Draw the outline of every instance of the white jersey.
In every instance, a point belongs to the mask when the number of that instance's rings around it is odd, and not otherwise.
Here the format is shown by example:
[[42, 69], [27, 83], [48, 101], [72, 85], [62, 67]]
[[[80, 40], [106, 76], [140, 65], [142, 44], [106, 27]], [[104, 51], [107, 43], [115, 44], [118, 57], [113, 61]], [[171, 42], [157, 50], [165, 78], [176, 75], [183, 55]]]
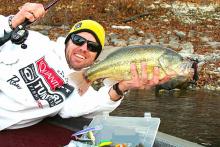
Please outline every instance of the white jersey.
[[[13, 44], [10, 40], [0, 47], [0, 130], [19, 128], [29, 126], [37, 123], [46, 117], [53, 116], [57, 114], [64, 118], [83, 116], [93, 116], [105, 112], [109, 113], [115, 109], [120, 104], [121, 100], [117, 101], [118, 102], [111, 101], [108, 91], [110, 90], [110, 86], [105, 86], [98, 91], [95, 91], [91, 86], [83, 96], [80, 96], [74, 88], [74, 82], [67, 78], [67, 75], [74, 72], [68, 65], [65, 58], [65, 47], [64, 42], [65, 38], [59, 38], [57, 42], [51, 41], [48, 37], [33, 31], [29, 31], [29, 35], [25, 43], [27, 45], [27, 49], [22, 49], [20, 45]], [[0, 38], [3, 37], [5, 32], [10, 32], [11, 30], [8, 24], [8, 18], [0, 15], [0, 24], [2, 24], [0, 28]]]

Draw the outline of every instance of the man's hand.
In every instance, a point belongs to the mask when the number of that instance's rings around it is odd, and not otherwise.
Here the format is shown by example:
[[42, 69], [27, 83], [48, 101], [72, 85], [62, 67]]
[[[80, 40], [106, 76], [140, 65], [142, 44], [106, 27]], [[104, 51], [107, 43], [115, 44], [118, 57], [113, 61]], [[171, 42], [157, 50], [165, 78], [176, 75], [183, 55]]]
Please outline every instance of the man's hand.
[[27, 19], [31, 22], [33, 22], [38, 19], [42, 17], [46, 14], [46, 12], [43, 5], [39, 3], [27, 3], [25, 4], [21, 7], [19, 8], [19, 12], [13, 17], [12, 22], [12, 27], [15, 28], [19, 25], [25, 21], [25, 19]]
[[164, 79], [160, 80], [159, 79], [160, 73], [160, 69], [158, 67], [154, 67], [153, 71], [153, 75], [152, 79], [149, 80], [147, 73], [147, 67], [146, 63], [142, 63], [141, 66], [141, 76], [138, 75], [137, 68], [135, 64], [131, 64], [131, 71], [132, 79], [128, 81], [122, 81], [119, 83], [120, 89], [126, 91], [126, 90], [137, 89], [149, 89], [154, 86], [165, 82], [169, 80], [171, 78], [168, 76], [167, 75]]
[[[159, 80], [160, 72], [159, 68], [158, 67], [154, 67], [153, 71], [153, 75], [152, 79], [149, 80], [148, 78], [147, 71], [147, 65], [146, 63], [142, 63], [141, 66], [141, 76], [138, 75], [137, 68], [135, 64], [131, 64], [131, 73], [132, 79], [127, 81], [120, 81], [118, 85], [118, 87], [120, 90], [120, 91], [124, 92], [128, 90], [137, 89], [149, 89], [156, 85], [161, 84], [167, 82], [170, 78], [171, 77], [167, 76], [161, 80]], [[122, 97], [118, 95], [117, 95], [115, 91], [112, 88], [109, 93], [113, 101], [116, 101]]]

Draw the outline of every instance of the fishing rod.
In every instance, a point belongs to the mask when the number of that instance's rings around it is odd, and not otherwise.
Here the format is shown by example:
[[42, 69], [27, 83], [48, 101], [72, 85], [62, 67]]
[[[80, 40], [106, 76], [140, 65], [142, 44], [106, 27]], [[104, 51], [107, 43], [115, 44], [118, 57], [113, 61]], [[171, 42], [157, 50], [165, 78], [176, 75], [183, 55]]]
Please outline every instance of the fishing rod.
[[[3, 38], [0, 38], [0, 46], [1, 46], [9, 40], [13, 41], [11, 42], [18, 45], [22, 44], [21, 45], [21, 48], [24, 49], [28, 48], [27, 47], [26, 43], [25, 45], [24, 43], [28, 36], [28, 34], [29, 34], [27, 29], [25, 28], [29, 25], [33, 23], [34, 22], [30, 22], [28, 19], [24, 19], [26, 20], [21, 24], [17, 26], [14, 30], [8, 33], [5, 31], [4, 30], [4, 34]], [[53, 1], [47, 5], [44, 6], [45, 11], [46, 11], [59, 1], [60, 0], [55, 0]]]

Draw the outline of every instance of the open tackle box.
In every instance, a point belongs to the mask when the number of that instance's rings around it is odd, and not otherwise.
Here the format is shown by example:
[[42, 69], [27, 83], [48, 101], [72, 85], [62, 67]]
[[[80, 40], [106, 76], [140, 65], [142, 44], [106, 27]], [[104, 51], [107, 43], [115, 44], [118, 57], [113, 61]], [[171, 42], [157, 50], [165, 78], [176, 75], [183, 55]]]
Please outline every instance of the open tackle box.
[[[92, 132], [92, 138], [90, 133], [90, 135], [89, 139], [93, 140], [89, 143], [90, 144], [83, 142], [75, 141], [71, 142], [75, 144], [75, 146], [74, 147], [93, 147], [97, 146], [110, 147], [152, 147], [159, 127], [160, 122], [160, 118], [153, 118], [150, 113], [145, 113], [144, 117], [124, 117], [112, 116], [106, 115], [96, 116], [85, 130], [88, 132], [84, 134], [80, 137], [83, 137], [85, 141], [89, 134], [87, 133]], [[68, 147], [72, 147], [74, 146], [66, 146]]]

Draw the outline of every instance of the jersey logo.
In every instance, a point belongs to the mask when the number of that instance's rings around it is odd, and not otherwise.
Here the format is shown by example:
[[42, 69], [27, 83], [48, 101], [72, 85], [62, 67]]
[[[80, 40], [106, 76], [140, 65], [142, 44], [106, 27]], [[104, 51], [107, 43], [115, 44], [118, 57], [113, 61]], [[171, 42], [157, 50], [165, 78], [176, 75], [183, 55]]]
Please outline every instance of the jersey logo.
[[63, 97], [59, 94], [54, 92], [50, 92], [45, 84], [42, 79], [37, 73], [34, 67], [34, 64], [31, 64], [19, 70], [19, 72], [21, 76], [26, 84], [33, 97], [39, 105], [40, 100], [46, 100], [51, 108], [63, 102], [64, 101]]
[[13, 75], [13, 77], [6, 81], [10, 83], [9, 84], [14, 86], [18, 88], [16, 89], [21, 89], [20, 85], [19, 84], [20, 79], [15, 75]]
[[70, 94], [74, 91], [74, 87], [66, 83], [64, 83], [64, 80], [50, 67], [49, 67], [47, 62], [46, 62], [44, 57], [42, 57], [35, 63], [37, 64], [30, 64], [27, 66], [20, 69], [19, 72], [22, 78], [26, 84], [28, 88], [39, 107], [39, 108], [43, 108], [43, 103], [42, 105], [41, 100], [46, 100], [51, 108], [63, 102], [65, 98], [69, 97]]
[[36, 62], [38, 71], [39, 74], [42, 75], [50, 87], [52, 91], [55, 91], [56, 88], [62, 86], [64, 83], [63, 79], [60, 77], [58, 75], [52, 68], [50, 68], [44, 58], [42, 58]]

